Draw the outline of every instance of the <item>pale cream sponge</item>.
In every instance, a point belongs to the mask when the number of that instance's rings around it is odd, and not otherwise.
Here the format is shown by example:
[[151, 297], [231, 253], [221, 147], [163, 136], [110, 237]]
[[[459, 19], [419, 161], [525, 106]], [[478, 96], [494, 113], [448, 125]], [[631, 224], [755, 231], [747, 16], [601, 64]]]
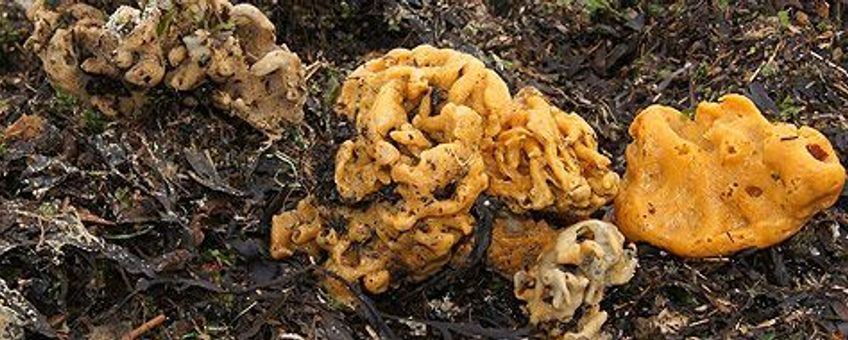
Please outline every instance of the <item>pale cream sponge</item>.
[[91, 6], [74, 0], [38, 0], [28, 10], [27, 15], [34, 24], [34, 31], [25, 45], [38, 55], [53, 86], [79, 98], [107, 115], [137, 114], [148, 98], [148, 90], [164, 85], [178, 91], [193, 90], [206, 83], [213, 83], [212, 102], [221, 109], [227, 110], [268, 134], [279, 135], [288, 123], [299, 123], [302, 119], [306, 92], [303, 67], [299, 58], [284, 45], [276, 45], [275, 27], [262, 12], [248, 4], [231, 5], [227, 0], [149, 0], [143, 9], [121, 6], [110, 16]]

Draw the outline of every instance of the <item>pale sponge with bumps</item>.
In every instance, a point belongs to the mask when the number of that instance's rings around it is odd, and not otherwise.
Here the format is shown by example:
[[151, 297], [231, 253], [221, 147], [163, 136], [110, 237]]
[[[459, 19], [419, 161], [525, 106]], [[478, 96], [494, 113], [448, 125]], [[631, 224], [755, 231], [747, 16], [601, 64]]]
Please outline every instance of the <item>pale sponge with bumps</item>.
[[276, 44], [275, 27], [260, 10], [248, 4], [232, 5], [228, 0], [152, 0], [144, 2], [143, 8], [121, 6], [109, 17], [99, 9], [76, 0], [37, 0], [28, 10], [27, 15], [34, 25], [33, 32], [25, 45], [41, 59], [48, 78], [53, 86], [72, 95], [108, 115], [137, 113], [147, 100], [149, 91], [164, 84], [175, 91], [191, 91], [205, 84], [212, 84], [211, 98], [213, 103], [271, 135], [279, 135], [287, 124], [302, 121], [305, 98], [304, 72], [300, 59], [285, 46]]
[[[603, 337], [601, 329], [607, 318], [607, 313], [599, 309], [606, 287], [623, 284], [632, 279], [637, 263], [634, 245], [625, 246], [625, 238], [613, 224], [597, 220], [588, 220], [576, 224], [560, 231], [553, 246], [541, 254], [534, 266], [516, 273], [514, 277], [515, 296], [527, 303], [526, 308], [532, 324], [544, 324], [550, 336], [565, 339], [597, 339]], [[570, 321], [579, 311], [583, 311], [573, 331], [563, 332], [558, 324]]]

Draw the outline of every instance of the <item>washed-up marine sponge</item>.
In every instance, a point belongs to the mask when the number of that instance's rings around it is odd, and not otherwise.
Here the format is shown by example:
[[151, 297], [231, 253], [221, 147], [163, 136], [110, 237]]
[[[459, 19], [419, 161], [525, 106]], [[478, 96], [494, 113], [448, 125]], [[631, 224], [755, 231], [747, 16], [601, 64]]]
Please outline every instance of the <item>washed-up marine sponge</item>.
[[550, 226], [544, 221], [536, 221], [515, 216], [509, 215], [495, 219], [492, 231], [491, 241], [487, 254], [488, 263], [494, 271], [510, 278], [519, 271], [528, 269], [535, 264], [541, 254], [553, 247], [557, 238], [557, 231]]
[[[319, 208], [314, 205], [312, 199], [308, 198], [300, 201], [295, 209], [273, 216], [270, 243], [270, 255], [274, 258], [285, 258], [290, 256], [297, 251], [302, 251], [316, 256], [319, 248], [318, 243], [319, 234], [323, 232], [331, 232], [335, 234], [332, 230], [323, 230], [323, 220], [319, 212]], [[326, 234], [321, 236], [321, 244], [326, 244], [335, 243], [329, 241], [328, 237], [331, 238], [337, 237]]]
[[[458, 168], [459, 164], [449, 150], [444, 153], [437, 149], [434, 154], [437, 158], [424, 157], [424, 165], [415, 167], [399, 166], [399, 182], [412, 183], [411, 178], [422, 178], [433, 179], [422, 184], [399, 184], [396, 190], [407, 196], [395, 203], [379, 202], [363, 209], [346, 208], [342, 207], [331, 210], [318, 207], [310, 197], [299, 202], [297, 209], [284, 212], [273, 217], [271, 233], [271, 255], [278, 259], [289, 257], [296, 251], [317, 255], [322, 251], [329, 254], [324, 266], [347, 281], [354, 283], [361, 282], [369, 293], [381, 293], [388, 289], [392, 278], [398, 279], [400, 273], [414, 281], [419, 281], [438, 271], [456, 255], [461, 244], [473, 231], [475, 221], [468, 211], [477, 195], [485, 186], [485, 176], [482, 172], [482, 162], [477, 160], [476, 168], [457, 187], [456, 192], [463, 197], [432, 202], [431, 207], [417, 196], [416, 190], [427, 190], [428, 185], [453, 178], [450, 173], [439, 172], [443, 165], [431, 169], [429, 165], [444, 161], [450, 167]], [[333, 296], [343, 299], [348, 295], [343, 287], [337, 282], [327, 282]], [[343, 225], [343, 228], [334, 228], [331, 222]], [[410, 209], [417, 213], [412, 215], [405, 212]]]
[[[350, 208], [326, 209], [316, 205], [312, 196], [298, 202], [297, 208], [274, 216], [272, 223], [270, 247], [272, 257], [279, 259], [288, 257], [297, 251], [318, 255], [323, 252], [328, 256], [323, 266], [348, 282], [361, 283], [369, 293], [381, 293], [389, 289], [393, 273], [405, 272], [412, 280], [421, 280], [434, 272], [450, 260], [456, 252], [455, 243], [472, 232], [474, 220], [469, 214], [459, 214], [449, 217], [427, 219], [413, 231], [400, 234], [393, 238], [383, 235], [385, 226], [381, 219], [384, 212], [377, 206], [361, 210]], [[332, 295], [342, 300], [349, 299], [349, 294], [343, 284], [328, 279], [325, 284]]]
[[[369, 292], [378, 293], [387, 289], [392, 276], [404, 276], [416, 281], [426, 278], [452, 259], [463, 242], [473, 231], [475, 221], [469, 211], [477, 198], [488, 186], [489, 181], [481, 148], [492, 140], [499, 128], [499, 120], [509, 108], [510, 98], [507, 86], [495, 73], [471, 56], [451, 50], [423, 46], [410, 50], [393, 50], [383, 57], [370, 61], [353, 72], [344, 83], [336, 110], [355, 124], [357, 136], [341, 145], [336, 155], [335, 180], [339, 194], [349, 202], [371, 200], [363, 209], [339, 208], [334, 211], [345, 223], [345, 228], [335, 231], [324, 223], [323, 232], [334, 234], [335, 245], [323, 249], [329, 254], [326, 267], [351, 283], [361, 281]], [[299, 235], [295, 230], [310, 229], [308, 208], [279, 214], [272, 229], [272, 235]], [[391, 199], [373, 200], [368, 197], [381, 190], [390, 190]], [[279, 259], [290, 254], [276, 251]], [[291, 248], [278, 241], [281, 250]]]
[[356, 124], [359, 137], [343, 144], [336, 158], [336, 185], [342, 197], [358, 201], [393, 182], [394, 164], [409, 155], [413, 158], [440, 143], [460, 143], [481, 154], [491, 178], [489, 192], [505, 200], [513, 211], [520, 212], [545, 210], [567, 215], [583, 217], [610, 201], [617, 192], [619, 177], [609, 169], [610, 160], [598, 153], [595, 133], [583, 119], [574, 114], [568, 114], [549, 104], [536, 89], [523, 89], [513, 101], [504, 82], [497, 75], [471, 56], [447, 49], [437, 49], [425, 45], [412, 50], [393, 50], [383, 57], [371, 61], [354, 71], [343, 86], [338, 111]]
[[489, 185], [480, 149], [498, 131], [498, 120], [508, 108], [510, 97], [505, 83], [481, 62], [469, 55], [446, 49], [437, 49], [426, 45], [411, 50], [397, 49], [356, 69], [343, 84], [337, 112], [354, 122], [357, 133], [354, 139], [343, 143], [336, 155], [335, 180], [340, 195], [349, 201], [360, 201], [380, 190], [391, 186], [398, 199], [372, 203], [367, 212], [377, 219], [372, 228], [389, 249], [399, 252], [399, 261], [412, 278], [422, 278], [437, 270], [449, 259], [453, 248], [474, 229], [469, 211], [475, 200]]
[[212, 83], [212, 102], [221, 109], [227, 110], [267, 133], [279, 135], [285, 123], [302, 121], [302, 106], [305, 100], [304, 72], [299, 58], [284, 45], [276, 45], [273, 24], [256, 8], [247, 4], [231, 5], [227, 0], [151, 0], [141, 9], [121, 5], [110, 17], [92, 6], [73, 0], [38, 0], [27, 12], [34, 25], [34, 30], [26, 45], [40, 57], [49, 80], [55, 87], [82, 99], [92, 106], [109, 115], [136, 113], [144, 105], [149, 90], [161, 86], [166, 86], [178, 91], [193, 90], [206, 83]]
[[440, 144], [450, 144], [451, 153], [471, 153], [488, 143], [499, 130], [499, 119], [508, 111], [511, 98], [507, 86], [498, 75], [472, 56], [451, 50], [424, 45], [411, 50], [396, 49], [357, 68], [343, 84], [337, 112], [356, 124], [357, 138], [342, 145], [336, 157], [336, 184], [341, 195], [349, 200], [359, 201], [392, 182], [392, 171], [398, 163], [410, 164], [425, 151], [438, 149]]
[[[532, 268], [517, 272], [514, 277], [514, 288], [516, 297], [526, 302], [526, 310], [532, 324], [548, 330], [549, 336], [565, 339], [597, 339], [603, 336], [601, 329], [607, 318], [607, 313], [599, 309], [606, 287], [624, 284], [633, 277], [637, 262], [633, 245], [626, 247], [624, 237], [613, 224], [597, 220], [588, 220], [571, 226], [559, 232], [554, 246], [543, 253]], [[568, 323], [580, 310], [583, 314], [577, 322], [576, 329], [563, 332], [560, 325]]]
[[[373, 232], [373, 228], [367, 224], [373, 216], [362, 214], [351, 217], [352, 210], [344, 209], [337, 211], [330, 211], [317, 206], [311, 196], [299, 201], [296, 209], [284, 212], [273, 217], [270, 242], [271, 256], [276, 259], [286, 258], [299, 251], [315, 255], [324, 252], [328, 254], [324, 267], [349, 282], [361, 282], [370, 293], [381, 293], [388, 288], [390, 281], [388, 266], [392, 253], [388, 250], [383, 242], [379, 242]], [[325, 285], [333, 295], [344, 300], [349, 294], [341, 283], [328, 280]], [[338, 231], [329, 224], [332, 219], [344, 222], [346, 231]]]
[[763, 117], [752, 101], [740, 95], [726, 95], [717, 103], [700, 103], [692, 120], [672, 108], [656, 105], [648, 107], [637, 116], [630, 128], [634, 141], [626, 150], [627, 168], [621, 191], [615, 201], [616, 221], [628, 239], [647, 242], [681, 256], [702, 257], [725, 255], [747, 248], [765, 248], [791, 237], [816, 213], [834, 204], [843, 188], [846, 174], [828, 140], [819, 132], [811, 128], [782, 123], [771, 123]]
[[591, 126], [576, 114], [564, 112], [549, 103], [537, 89], [525, 88], [516, 95], [512, 109], [503, 119], [502, 131], [497, 135], [490, 166], [491, 182], [490, 193], [503, 199], [514, 212], [539, 211], [548, 211], [570, 216], [585, 217], [612, 200], [618, 191], [619, 176], [609, 169], [610, 160], [598, 152], [597, 138]]
[[[357, 68], [343, 83], [336, 111], [354, 124], [356, 135], [341, 145], [335, 157], [335, 185], [348, 207], [319, 208], [310, 198], [300, 203], [297, 209], [281, 213], [274, 219], [271, 242], [272, 256], [285, 259], [296, 251], [329, 254], [324, 266], [351, 283], [362, 282], [368, 292], [380, 293], [404, 277], [416, 281], [423, 280], [470, 249], [469, 236], [473, 233], [476, 223], [469, 210], [482, 192], [490, 188], [490, 171], [500, 178], [501, 194], [509, 200], [521, 194], [507, 188], [510, 182], [520, 182], [536, 195], [547, 195], [539, 204], [515, 209], [522, 211], [547, 208], [561, 202], [554, 211], [582, 216], [599, 207], [615, 194], [618, 178], [605, 169], [610, 162], [596, 153], [595, 135], [583, 120], [554, 109], [534, 90], [523, 90], [514, 103], [507, 86], [498, 75], [472, 56], [452, 50], [423, 45], [411, 50], [396, 49]], [[536, 154], [534, 146], [550, 154], [545, 162]], [[526, 172], [529, 163], [533, 163], [533, 174]]]

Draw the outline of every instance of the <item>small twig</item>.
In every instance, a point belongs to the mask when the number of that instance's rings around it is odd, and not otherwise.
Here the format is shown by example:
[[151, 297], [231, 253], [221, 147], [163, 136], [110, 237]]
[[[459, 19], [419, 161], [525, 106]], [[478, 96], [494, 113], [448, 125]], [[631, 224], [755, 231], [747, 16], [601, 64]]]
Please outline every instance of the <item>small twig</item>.
[[[293, 183], [298, 186], [301, 186], [299, 179], [299, 173], [297, 165], [294, 158], [293, 158], [282, 151], [277, 151], [273, 153], [274, 158], [275, 157], [286, 164], [291, 170], [294, 178]], [[277, 176], [280, 172], [278, 171], [273, 178], [275, 183], [282, 187], [286, 187], [286, 184], [279, 180]]]
[[134, 340], [139, 338], [148, 332], [157, 327], [163, 324], [167, 317], [163, 314], [161, 314], [146, 322], [133, 330], [122, 337], [122, 340]]
[[358, 314], [366, 320], [371, 325], [377, 329], [379, 333], [378, 335], [383, 339], [399, 339], [385, 322], [373, 301], [366, 295], [355, 285], [349, 282], [337, 274], [319, 267], [314, 267], [317, 274], [324, 275], [327, 279], [335, 280], [345, 286], [351, 293], [358, 302], [356, 310]]
[[833, 68], [838, 71], [843, 77], [848, 78], [848, 73], [845, 69], [829, 60], [816, 53], [811, 51], [810, 54], [817, 59], [823, 62], [830, 67]]
[[309, 65], [305, 68], [305, 74], [306, 74], [304, 78], [305, 80], [309, 80], [318, 71], [322, 68], [326, 67], [327, 63], [323, 60], [319, 60]]
[[665, 78], [656, 86], [655, 90], [657, 93], [651, 101], [656, 102], [661, 98], [663, 94], [665, 89], [670, 85], [672, 81], [686, 72], [688, 72], [690, 68], [694, 65], [690, 62], [686, 62], [683, 67], [678, 69], [669, 75]]
[[236, 316], [230, 323], [230, 325], [232, 325], [240, 318], [247, 313], [256, 306], [259, 304], [257, 303], [259, 302], [255, 301], [248, 306], [248, 307], [243, 310], [238, 314]]
[[38, 225], [40, 229], [39, 240], [36, 245], [36, 249], [41, 249], [45, 241], [46, 235], [46, 231], [43, 223], [50, 221], [48, 219], [39, 214], [35, 214], [27, 211], [19, 210], [13, 210], [13, 212], [21, 216], [33, 218], [38, 221]]
[[784, 42], [782, 39], [778, 44], [773, 52], [769, 58], [765, 63], [761, 63], [752, 75], [748, 80], [748, 83], [750, 83], [756, 79], [756, 78], [759, 74], [764, 66], [773, 62], [776, 57], [777, 53], [783, 48]]

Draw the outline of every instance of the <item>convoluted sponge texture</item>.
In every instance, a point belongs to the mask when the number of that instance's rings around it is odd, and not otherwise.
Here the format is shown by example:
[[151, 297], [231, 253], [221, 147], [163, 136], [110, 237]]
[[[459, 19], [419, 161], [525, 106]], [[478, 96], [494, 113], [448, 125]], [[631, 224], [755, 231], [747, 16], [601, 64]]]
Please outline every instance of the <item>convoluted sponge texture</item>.
[[[417, 163], [431, 168], [430, 172], [450, 170], [451, 166], [438, 168], [433, 168], [448, 157], [457, 156], [456, 160], [466, 163], [468, 156], [482, 162], [478, 150], [491, 143], [491, 139], [499, 130], [499, 119], [508, 110], [511, 99], [507, 86], [497, 74], [485, 67], [483, 63], [469, 55], [446, 49], [438, 49], [425, 45], [411, 50], [397, 49], [356, 69], [344, 83], [339, 101], [338, 112], [355, 123], [358, 133], [357, 138], [342, 145], [336, 157], [336, 184], [341, 195], [352, 200], [360, 200], [393, 181], [394, 175], [404, 176], [410, 174], [410, 164], [421, 158], [430, 160]], [[441, 181], [435, 178], [415, 178], [416, 181], [426, 180]], [[397, 164], [407, 164], [403, 170], [395, 170]]]
[[[313, 235], [314, 242], [330, 255], [325, 266], [349, 282], [361, 282], [371, 292], [380, 293], [401, 275], [416, 280], [424, 279], [467, 250], [476, 223], [470, 212], [475, 201], [487, 190], [511, 203], [510, 207], [519, 212], [542, 210], [570, 215], [585, 216], [608, 202], [617, 191], [618, 177], [607, 169], [610, 161], [598, 154], [594, 131], [576, 115], [564, 113], [548, 103], [537, 90], [525, 89], [513, 100], [504, 81], [476, 58], [460, 52], [423, 45], [411, 50], [396, 49], [357, 68], [345, 81], [338, 101], [337, 112], [355, 124], [356, 136], [341, 145], [335, 157], [335, 182], [339, 193], [350, 205], [332, 209], [318, 208], [310, 201], [275, 218], [272, 234], [272, 254], [279, 258], [290, 256], [297, 249], [311, 253], [315, 248], [299, 236]], [[326, 233], [334, 242], [331, 247], [317, 238]], [[332, 229], [328, 222], [339, 219], [344, 227]], [[503, 262], [513, 271], [517, 270], [516, 264]]]
[[656, 105], [642, 110], [629, 129], [635, 141], [626, 149], [627, 170], [621, 191], [615, 202], [616, 219], [623, 233], [630, 239], [648, 242], [682, 256], [697, 257], [725, 255], [750, 247], [763, 248], [776, 244], [795, 234], [813, 214], [835, 203], [845, 182], [845, 172], [828, 140], [820, 133], [812, 128], [780, 123], [769, 123], [750, 100], [740, 95], [727, 95], [717, 103], [700, 103], [692, 120], [673, 109]]
[[513, 108], [503, 120], [502, 131], [496, 138], [491, 171], [492, 178], [490, 192], [501, 198], [516, 212], [533, 211], [552, 211], [560, 214], [585, 217], [611, 200], [618, 191], [619, 176], [609, 169], [610, 160], [599, 153], [595, 133], [583, 119], [572, 113], [566, 113], [553, 106], [534, 88], [525, 88], [517, 94]]
[[554, 246], [557, 238], [557, 231], [544, 222], [507, 215], [495, 220], [492, 232], [492, 238], [487, 255], [488, 262], [492, 269], [505, 276], [513, 277], [515, 273], [529, 268], [534, 265], [541, 254]]
[[304, 72], [298, 57], [285, 46], [275, 45], [275, 26], [256, 8], [247, 4], [232, 5], [226, 0], [151, 0], [141, 9], [121, 5], [110, 17], [92, 6], [74, 0], [38, 0], [27, 12], [34, 25], [34, 30], [26, 45], [39, 56], [49, 79], [54, 86], [79, 98], [106, 114], [135, 113], [145, 104], [147, 92], [163, 83], [174, 90], [183, 91], [193, 90], [206, 83], [213, 83], [213, 104], [233, 113], [258, 128], [272, 134], [279, 134], [285, 123], [302, 121], [302, 106], [305, 100]]
[[576, 331], [564, 333], [555, 325], [548, 326], [550, 336], [568, 339], [595, 339], [601, 337], [601, 327], [607, 318], [607, 314], [599, 308], [605, 289], [610, 286], [624, 284], [632, 278], [637, 264], [635, 257], [635, 247], [625, 248], [624, 237], [614, 225], [599, 220], [588, 220], [571, 226], [559, 232], [554, 247], [543, 253], [533, 267], [517, 272], [514, 277], [515, 293], [517, 297], [527, 303], [526, 307], [532, 324], [564, 323], [570, 321], [582, 306], [582, 316], [578, 322]]

